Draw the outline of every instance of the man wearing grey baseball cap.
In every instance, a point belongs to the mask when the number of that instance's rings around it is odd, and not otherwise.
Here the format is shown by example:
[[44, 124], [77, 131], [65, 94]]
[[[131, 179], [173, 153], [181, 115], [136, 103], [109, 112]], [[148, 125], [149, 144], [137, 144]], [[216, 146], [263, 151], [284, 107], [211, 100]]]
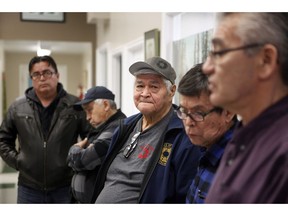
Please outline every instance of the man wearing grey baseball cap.
[[102, 161], [106, 154], [114, 131], [119, 124], [120, 120], [126, 117], [119, 108], [118, 110], [116, 104], [114, 101], [115, 95], [110, 90], [103, 86], [96, 86], [88, 90], [82, 100], [75, 104], [75, 108], [82, 108], [86, 113], [86, 120], [96, 129], [91, 132], [87, 138], [75, 144], [70, 148], [67, 160], [68, 164], [75, 172], [71, 185], [73, 195], [76, 201], [80, 203], [87, 203], [96, 202], [92, 198], [94, 186], [98, 171]]
[[177, 116], [175, 111], [175, 107], [172, 102], [176, 89], [175, 81], [176, 77], [176, 73], [170, 63], [160, 57], [154, 57], [144, 62], [137, 62], [131, 65], [129, 69], [130, 73], [135, 76], [134, 91], [134, 103], [140, 113], [129, 117], [123, 121], [113, 135], [109, 150], [101, 167], [96, 183], [94, 196], [97, 203], [185, 203], [185, 198], [190, 184], [195, 175], [200, 155], [199, 148], [191, 144], [185, 132], [182, 122]]
[[162, 76], [168, 80], [173, 84], [175, 84], [176, 74], [173, 68], [170, 63], [163, 59], [159, 57], [152, 57], [145, 62], [139, 61], [141, 62], [137, 62], [130, 66], [129, 70], [132, 75], [136, 76], [139, 74], [145, 74], [153, 73], [158, 74]]

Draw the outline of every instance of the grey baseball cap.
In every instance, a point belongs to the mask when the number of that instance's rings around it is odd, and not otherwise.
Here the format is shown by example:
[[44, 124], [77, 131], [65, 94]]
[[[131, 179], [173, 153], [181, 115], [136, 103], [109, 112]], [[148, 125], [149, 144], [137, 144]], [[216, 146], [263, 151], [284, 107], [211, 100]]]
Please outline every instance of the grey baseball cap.
[[139, 74], [147, 74], [152, 73], [160, 75], [167, 79], [173, 84], [175, 84], [176, 74], [173, 68], [170, 63], [160, 57], [156, 56], [158, 57], [154, 57], [147, 59], [144, 63], [143, 61], [139, 61], [131, 65], [129, 69], [130, 73], [135, 76]]

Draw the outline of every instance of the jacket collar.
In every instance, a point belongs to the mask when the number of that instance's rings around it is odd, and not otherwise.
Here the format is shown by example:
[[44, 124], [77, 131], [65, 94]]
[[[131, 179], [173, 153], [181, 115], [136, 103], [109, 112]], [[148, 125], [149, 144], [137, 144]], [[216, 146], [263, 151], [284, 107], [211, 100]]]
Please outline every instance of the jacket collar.
[[[35, 91], [33, 87], [29, 87], [25, 92], [25, 96], [29, 99], [39, 104], [41, 104], [41, 103], [35, 92]], [[55, 99], [53, 100], [57, 100], [66, 95], [67, 93], [64, 89], [62, 84], [60, 83], [58, 83], [57, 88], [57, 95]]]
[[[182, 129], [184, 128], [182, 120], [178, 117], [176, 112], [177, 106], [173, 104], [174, 105], [170, 108], [174, 111], [173, 112], [171, 119], [169, 121], [168, 127], [168, 131], [174, 129]], [[133, 115], [129, 117], [125, 120], [124, 124], [130, 124], [134, 122], [139, 120], [143, 115], [140, 113]]]

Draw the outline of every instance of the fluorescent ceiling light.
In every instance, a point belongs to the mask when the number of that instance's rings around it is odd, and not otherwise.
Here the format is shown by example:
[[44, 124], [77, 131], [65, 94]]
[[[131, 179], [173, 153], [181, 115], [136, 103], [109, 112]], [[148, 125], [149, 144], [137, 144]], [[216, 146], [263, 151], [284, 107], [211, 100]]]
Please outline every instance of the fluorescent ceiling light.
[[51, 53], [51, 50], [47, 49], [43, 49], [39, 48], [37, 51], [37, 56], [41, 56], [48, 55], [48, 57]]

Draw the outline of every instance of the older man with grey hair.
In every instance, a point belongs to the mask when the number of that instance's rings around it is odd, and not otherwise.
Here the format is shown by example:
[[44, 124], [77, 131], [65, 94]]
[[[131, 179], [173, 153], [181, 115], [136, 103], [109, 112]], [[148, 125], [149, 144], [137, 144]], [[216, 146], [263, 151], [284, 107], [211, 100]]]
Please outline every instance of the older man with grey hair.
[[288, 115], [288, 13], [225, 13], [218, 15], [217, 22], [212, 41], [213, 50], [204, 65], [203, 70], [209, 77], [210, 100], [213, 105], [222, 107], [238, 114], [242, 117], [242, 123], [238, 125], [230, 142], [227, 146], [215, 178], [207, 197], [206, 201], [210, 203], [288, 203], [288, 129], [287, 125]]
[[185, 197], [189, 186], [196, 172], [198, 161], [200, 154], [199, 148], [191, 144], [186, 134], [181, 121], [177, 116], [172, 100], [176, 90], [175, 80], [176, 74], [170, 63], [159, 57], [152, 57], [146, 61], [136, 62], [129, 69], [130, 73], [135, 76], [134, 93], [134, 103], [140, 113], [129, 117], [122, 123], [114, 135], [111, 142], [110, 148], [101, 168], [97, 180], [95, 193], [96, 203], [185, 203]]
[[75, 172], [71, 185], [74, 198], [81, 203], [91, 203], [95, 182], [99, 168], [107, 152], [114, 131], [119, 124], [121, 119], [127, 118], [120, 108], [118, 110], [114, 100], [115, 96], [110, 90], [103, 86], [96, 86], [88, 90], [83, 100], [75, 104], [75, 108], [82, 108], [85, 112], [87, 121], [95, 128], [86, 139], [75, 144], [70, 148], [67, 160], [70, 167], [72, 167]]

